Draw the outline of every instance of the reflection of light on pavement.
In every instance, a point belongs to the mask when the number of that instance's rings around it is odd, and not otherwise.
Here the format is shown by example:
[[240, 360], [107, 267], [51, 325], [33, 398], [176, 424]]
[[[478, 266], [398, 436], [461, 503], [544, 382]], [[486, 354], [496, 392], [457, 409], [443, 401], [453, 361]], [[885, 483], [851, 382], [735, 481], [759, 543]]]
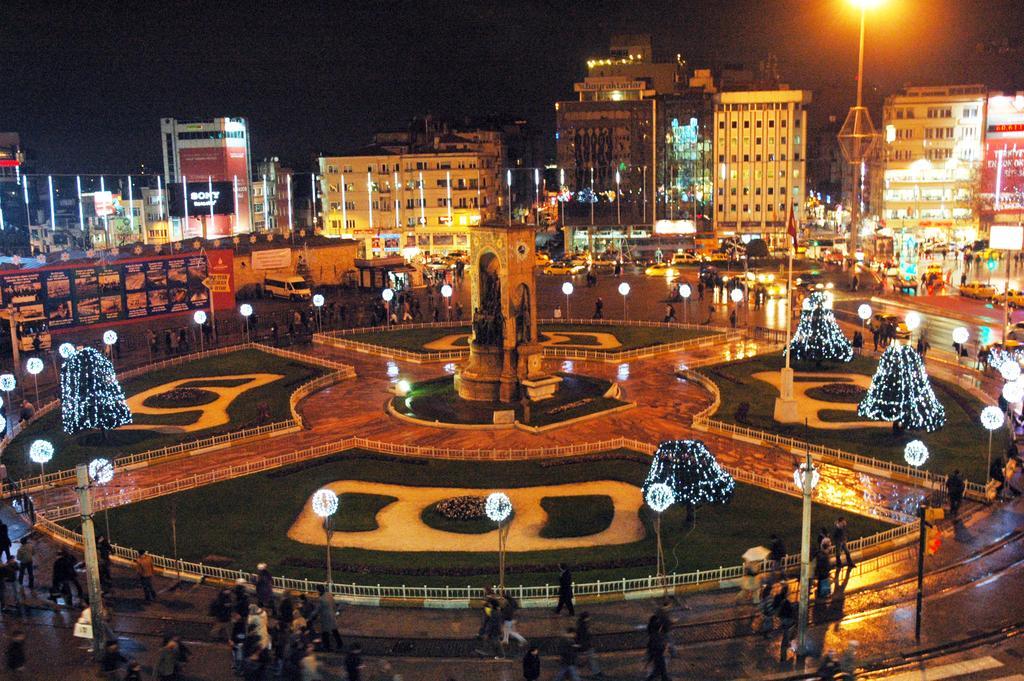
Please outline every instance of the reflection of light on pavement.
[[399, 368], [397, 364], [393, 361], [387, 361], [387, 367], [386, 372], [388, 377], [394, 379], [398, 377], [399, 373]]
[[624, 381], [629, 379], [630, 371], [629, 372], [630, 367], [628, 363], [623, 363], [618, 365], [617, 372], [616, 376], [617, 380]]
[[677, 366], [676, 370], [680, 372], [689, 370], [687, 366], [684, 362], [680, 362]]
[[454, 374], [456, 370], [456, 364], [451, 362], [444, 365], [443, 369], [445, 373], [450, 374]]
[[571, 360], [567, 360], [562, 362], [562, 371], [568, 373], [574, 373], [574, 362]]

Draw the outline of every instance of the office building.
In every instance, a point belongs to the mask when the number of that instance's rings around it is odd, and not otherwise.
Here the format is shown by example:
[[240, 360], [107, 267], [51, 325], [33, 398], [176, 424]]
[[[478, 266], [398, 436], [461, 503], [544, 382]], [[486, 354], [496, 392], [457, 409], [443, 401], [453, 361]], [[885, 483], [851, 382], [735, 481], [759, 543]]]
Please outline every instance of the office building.
[[717, 237], [738, 236], [744, 239], [761, 238], [766, 240], [770, 247], [781, 248], [785, 245], [787, 220], [791, 205], [799, 212], [806, 196], [807, 108], [811, 101], [811, 92], [802, 90], [776, 89], [718, 93], [714, 97], [714, 156], [716, 160], [714, 230]]
[[164, 184], [171, 185], [170, 194], [190, 186], [189, 192], [204, 192], [213, 183], [218, 183], [218, 192], [231, 192], [234, 206], [230, 213], [223, 212], [207, 216], [201, 208], [205, 201], [200, 197], [197, 210], [186, 211], [172, 219], [177, 225], [176, 232], [186, 238], [195, 236], [220, 237], [252, 231], [252, 197], [250, 189], [250, 143], [248, 127], [245, 118], [226, 117], [202, 120], [179, 120], [172, 118], [161, 118], [162, 151], [164, 166]]
[[920, 240], [932, 240], [962, 242], [975, 238], [978, 221], [977, 211], [972, 205], [973, 187], [982, 158], [985, 125], [986, 87], [978, 84], [925, 87], [909, 87], [899, 93], [886, 98], [883, 113], [884, 169], [883, 216], [888, 226], [897, 230], [912, 230]]

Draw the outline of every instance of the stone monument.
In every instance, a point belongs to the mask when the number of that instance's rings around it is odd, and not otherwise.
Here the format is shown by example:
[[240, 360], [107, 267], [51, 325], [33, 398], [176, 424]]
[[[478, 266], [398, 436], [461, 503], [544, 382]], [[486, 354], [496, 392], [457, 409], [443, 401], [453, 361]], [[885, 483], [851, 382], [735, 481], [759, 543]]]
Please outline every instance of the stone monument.
[[534, 401], [552, 397], [562, 378], [544, 373], [538, 334], [535, 277], [535, 225], [486, 223], [470, 227], [470, 263], [468, 268], [471, 290], [472, 325], [469, 358], [456, 369], [454, 381], [459, 396], [467, 400], [511, 403], [525, 398]]

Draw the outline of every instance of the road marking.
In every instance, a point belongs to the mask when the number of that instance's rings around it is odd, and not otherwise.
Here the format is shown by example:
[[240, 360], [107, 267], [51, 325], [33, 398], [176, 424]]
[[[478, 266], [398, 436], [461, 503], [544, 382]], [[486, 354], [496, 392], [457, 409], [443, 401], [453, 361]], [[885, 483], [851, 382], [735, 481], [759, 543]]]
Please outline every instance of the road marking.
[[1004, 666], [1002, 662], [990, 656], [959, 662], [951, 663], [934, 667], [899, 673], [893, 676], [883, 677], [889, 681], [936, 681], [975, 673]]

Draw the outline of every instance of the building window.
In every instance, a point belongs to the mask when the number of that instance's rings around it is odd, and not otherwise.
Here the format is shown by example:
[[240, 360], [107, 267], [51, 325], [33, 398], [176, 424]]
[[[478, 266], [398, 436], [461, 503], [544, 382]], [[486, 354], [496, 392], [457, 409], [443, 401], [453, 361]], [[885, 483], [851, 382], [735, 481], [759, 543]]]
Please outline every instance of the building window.
[[757, 120], [756, 123], [756, 128], [760, 129], [762, 126], [762, 122], [761, 120]]
[[745, 162], [749, 162], [749, 154], [744, 154], [743, 157], [743, 161]]
[[720, 129], [724, 129], [725, 127], [725, 121], [723, 120], [719, 120], [718, 128]]
[[755, 161], [757, 162], [761, 162], [762, 160], [762, 155], [760, 154], [756, 154], [755, 157]]
[[718, 204], [718, 212], [720, 213], [724, 212], [724, 204]]
[[768, 121], [768, 127], [770, 128], [774, 128], [775, 126], [775, 120], [773, 119]]
[[902, 109], [896, 109], [895, 114], [896, 112], [896, 119], [901, 120], [904, 118]]
[[745, 129], [749, 129], [750, 125], [750, 121], [749, 120], [745, 120], [744, 123], [744, 127]]

